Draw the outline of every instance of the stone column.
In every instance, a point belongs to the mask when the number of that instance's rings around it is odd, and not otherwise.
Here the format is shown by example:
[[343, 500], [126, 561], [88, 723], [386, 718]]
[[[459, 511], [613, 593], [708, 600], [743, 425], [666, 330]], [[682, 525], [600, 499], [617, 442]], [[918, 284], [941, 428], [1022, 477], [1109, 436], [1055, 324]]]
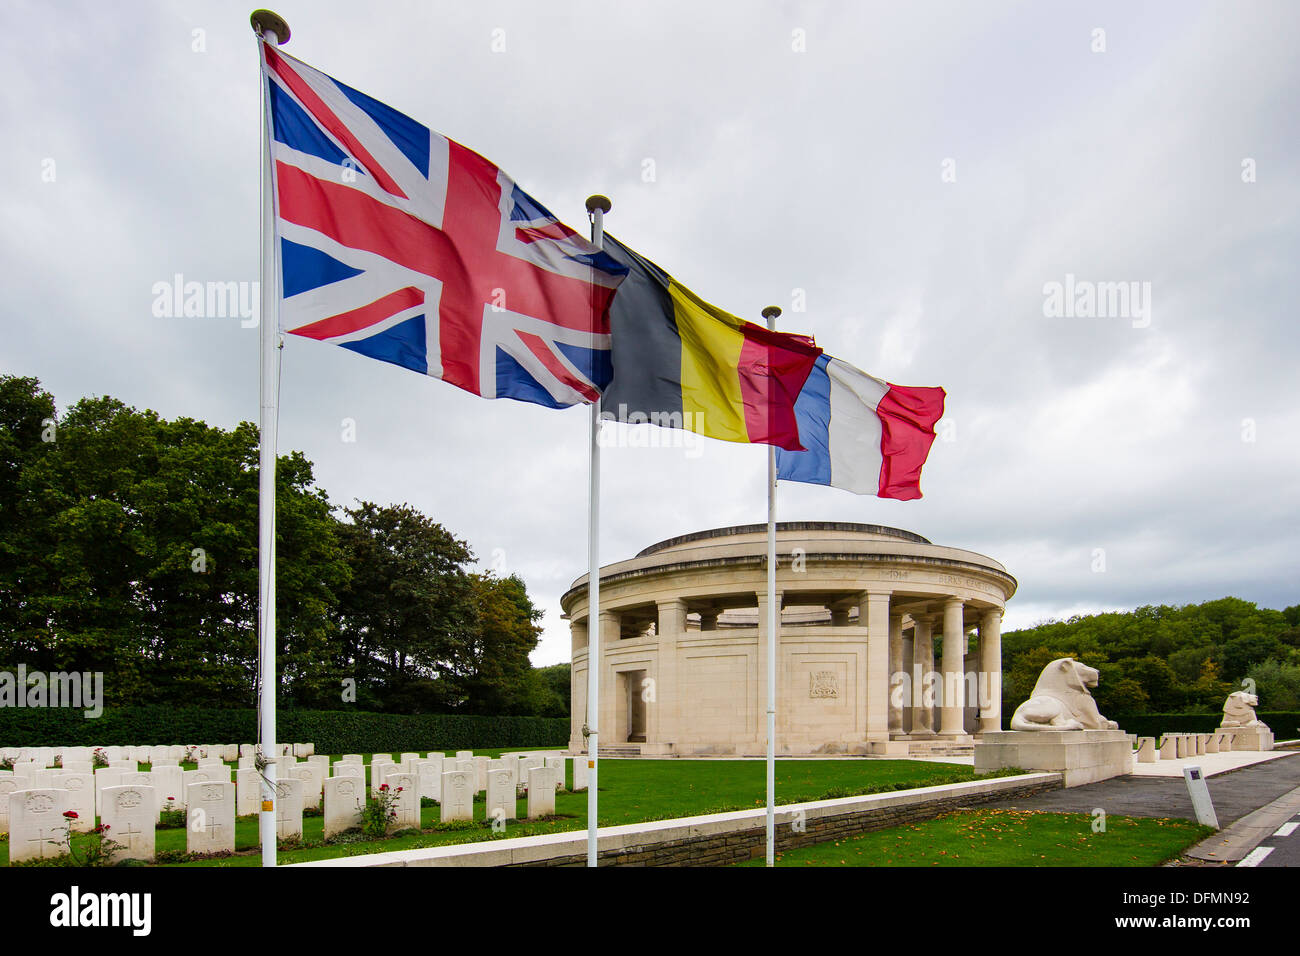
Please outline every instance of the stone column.
[[859, 621], [867, 624], [866, 740], [870, 742], [889, 741], [889, 675], [890, 591], [863, 591], [860, 597]]
[[599, 633], [601, 648], [600, 700], [599, 705], [600, 720], [599, 727], [601, 744], [608, 746], [626, 745], [626, 740], [620, 738], [616, 729], [626, 721], [619, 719], [619, 712], [626, 710], [626, 703], [621, 694], [621, 684], [609, 659], [608, 650], [617, 645], [620, 638], [621, 615], [618, 611], [602, 610], [599, 616]]
[[[585, 703], [587, 684], [587, 673], [585, 669], [579, 670], [576, 666], [571, 668], [571, 731], [568, 749], [575, 753], [582, 752], [585, 748], [585, 739], [582, 734], [582, 728], [587, 718]], [[571, 660], [576, 661], [577, 652], [588, 650], [588, 630], [586, 620], [571, 620]]]
[[963, 602], [955, 597], [945, 600], [943, 615], [943, 652], [942, 656], [943, 688], [940, 735], [947, 737], [960, 737], [965, 735], [963, 712], [964, 661], [966, 641], [963, 626]]
[[653, 699], [648, 701], [647, 743], [656, 745], [667, 753], [666, 744], [675, 743], [678, 733], [679, 702], [680, 698], [677, 675], [677, 642], [686, 632], [687, 605], [682, 599], [658, 600], [658, 642], [655, 672], [651, 675], [655, 681]]
[[902, 637], [902, 664], [907, 673], [907, 678], [903, 688], [903, 705], [901, 709], [904, 733], [910, 734], [912, 729], [913, 714], [911, 693], [908, 689], [912, 684], [912, 664], [915, 652], [915, 622], [911, 627], [904, 631]]
[[709, 610], [707, 609], [700, 612], [701, 626], [700, 624], [701, 631], [712, 631], [717, 629], [718, 611], [715, 609]]
[[932, 701], [927, 698], [927, 677], [934, 669], [932, 631], [932, 621], [928, 616], [914, 617], [914, 625], [912, 691], [912, 728], [909, 734], [913, 737], [934, 736]]
[[1003, 611], [999, 608], [992, 608], [985, 611], [981, 618], [979, 630], [980, 636], [980, 650], [981, 690], [989, 699], [980, 701], [979, 725], [981, 733], [998, 731], [1002, 729], [1001, 712], [1001, 677], [1002, 665], [1000, 627]]
[[[751, 700], [755, 702], [754, 712], [757, 723], [755, 738], [760, 751], [765, 753], [767, 737], [766, 733], [767, 677], [767, 625], [768, 607], [766, 590], [756, 593], [758, 612], [758, 644], [755, 656], [756, 667], [751, 680]], [[777, 628], [776, 643], [777, 663], [776, 670], [777, 678], [776, 695], [778, 703], [776, 720], [777, 748], [779, 753], [781, 740], [785, 737], [786, 717], [779, 705], [783, 683], [783, 672], [781, 650], [781, 618], [783, 593], [779, 588], [774, 595], [776, 607]]]
[[888, 728], [891, 736], [903, 734], [902, 703], [902, 688], [897, 686], [895, 682], [901, 679], [899, 675], [904, 671], [902, 626], [903, 613], [899, 612], [891, 612], [889, 616], [889, 693]]
[[829, 608], [831, 616], [831, 625], [837, 627], [849, 625], [849, 608], [843, 605], [836, 605]]

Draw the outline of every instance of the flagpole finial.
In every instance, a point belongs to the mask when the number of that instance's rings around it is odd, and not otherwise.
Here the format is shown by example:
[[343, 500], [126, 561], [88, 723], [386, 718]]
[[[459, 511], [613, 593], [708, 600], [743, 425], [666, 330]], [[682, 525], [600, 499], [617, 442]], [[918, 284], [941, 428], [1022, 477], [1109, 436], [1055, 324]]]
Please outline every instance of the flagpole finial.
[[260, 37], [270, 33], [275, 35], [276, 45], [282, 45], [290, 40], [290, 29], [286, 21], [280, 16], [272, 11], [264, 9], [257, 9], [250, 16], [250, 22], [255, 33]]
[[778, 317], [782, 314], [781, 308], [776, 306], [768, 306], [763, 309], [761, 313], [762, 317], [766, 319], [774, 319]]
[[590, 214], [598, 209], [603, 213], [608, 213], [612, 207], [612, 202], [608, 197], [598, 194], [587, 197], [586, 204], [586, 209]]

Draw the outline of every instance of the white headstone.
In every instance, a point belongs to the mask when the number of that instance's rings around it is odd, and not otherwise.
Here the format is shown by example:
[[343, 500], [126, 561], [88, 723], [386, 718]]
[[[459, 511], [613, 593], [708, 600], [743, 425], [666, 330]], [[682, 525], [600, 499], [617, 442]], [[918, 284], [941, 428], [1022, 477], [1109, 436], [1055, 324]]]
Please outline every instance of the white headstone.
[[529, 771], [527, 805], [527, 817], [531, 819], [555, 815], [555, 805], [556, 772], [554, 768], [542, 767], [535, 767]]
[[333, 777], [348, 777], [361, 778], [363, 787], [365, 780], [365, 769], [363, 765], [351, 763], [345, 763], [340, 761], [333, 764], [331, 768]]
[[474, 775], [472, 770], [445, 771], [442, 775], [441, 791], [442, 799], [440, 805], [442, 822], [473, 819]]
[[238, 746], [238, 755], [241, 757], [253, 757], [256, 753], [256, 745], [249, 743], [243, 743]]
[[589, 757], [583, 754], [576, 754], [572, 761], [572, 791], [585, 791], [588, 787]]
[[233, 852], [235, 845], [235, 785], [228, 781], [208, 781], [193, 783], [187, 790], [187, 849], [189, 853], [208, 854], [226, 851]]
[[15, 779], [12, 771], [0, 770], [0, 833], [8, 833], [9, 795], [19, 787]]
[[236, 816], [244, 816], [260, 813], [262, 777], [255, 767], [237, 769], [235, 774], [236, 780]]
[[135, 771], [131, 772], [122, 772], [118, 786], [146, 787], [151, 791], [153, 803], [153, 818], [156, 823], [159, 818], [159, 795], [158, 790], [154, 785], [152, 773], [147, 771]]
[[230, 782], [230, 771], [225, 768], [206, 767], [182, 772], [182, 800], [185, 801], [185, 791], [194, 784], [209, 782]]
[[50, 773], [51, 787], [69, 791], [66, 809], [74, 811], [79, 815], [73, 822], [73, 829], [77, 831], [89, 831], [95, 827], [95, 797], [94, 778], [90, 773], [57, 770]]
[[184, 773], [178, 765], [168, 764], [155, 764], [150, 772], [153, 784], [157, 791], [160, 809], [170, 806], [180, 808], [184, 806]]
[[396, 772], [398, 768], [396, 764], [390, 760], [383, 760], [382, 758], [378, 760], [372, 760], [370, 767], [370, 790], [372, 795], [377, 791], [379, 787], [384, 781], [385, 776], [390, 773]]
[[277, 838], [281, 840], [302, 839], [303, 801], [303, 780], [296, 778], [277, 780], [275, 805]]
[[106, 838], [121, 845], [122, 849], [114, 853], [113, 860], [128, 858], [152, 861], [155, 850], [156, 796], [152, 787], [128, 785], [104, 787], [101, 793], [101, 823], [108, 827]]
[[487, 775], [486, 816], [489, 821], [514, 819], [517, 814], [517, 792], [509, 770], [504, 768], [489, 770]]
[[544, 765], [549, 768], [554, 769], [556, 773], [556, 790], [563, 790], [565, 786], [565, 760], [563, 756], [547, 756], [544, 760]]
[[65, 771], [69, 771], [88, 774], [93, 773], [93, 766], [91, 760], [69, 760], [65, 759], [62, 763], [61, 769]]
[[439, 775], [447, 769], [454, 769], [446, 765], [445, 755], [437, 752], [432, 752], [426, 757], [423, 762], [426, 766], [425, 772], [434, 771]]
[[490, 757], [478, 755], [472, 758], [475, 770], [476, 787], [478, 792], [482, 792], [486, 790], [488, 765], [490, 761]]
[[20, 789], [31, 789], [48, 788], [52, 786], [52, 774], [58, 771], [50, 769], [38, 768], [36, 763], [30, 762], [21, 764], [16, 764], [14, 769], [15, 777], [24, 784]]
[[519, 758], [519, 778], [521, 786], [526, 788], [529, 784], [529, 773], [534, 769], [544, 767], [544, 758], [540, 756], [533, 756], [528, 756]]
[[419, 783], [417, 775], [405, 772], [389, 773], [385, 779], [391, 793], [397, 792], [392, 806], [397, 815], [392, 824], [393, 831], [420, 827], [420, 806]]
[[304, 809], [308, 808], [317, 809], [321, 807], [323, 779], [320, 767], [314, 764], [304, 762], [297, 765], [292, 772], [302, 783], [302, 796]]
[[25, 860], [57, 856], [66, 851], [67, 821], [62, 815], [68, 808], [68, 791], [60, 789], [30, 789], [14, 791], [8, 795], [9, 839], [9, 859], [11, 864]]
[[327, 839], [336, 834], [361, 825], [361, 816], [366, 800], [364, 781], [359, 775], [345, 775], [328, 778], [324, 781], [324, 837]]
[[310, 743], [295, 743], [293, 746], [293, 752], [296, 757], [302, 758], [311, 757], [314, 753], [314, 744]]
[[96, 790], [96, 806], [97, 812], [102, 817], [101, 800], [102, 792], [106, 787], [117, 786], [122, 783], [122, 778], [127, 771], [119, 769], [107, 768], [100, 768], [93, 773]]
[[364, 757], [360, 754], [346, 754], [341, 756], [337, 762], [340, 763], [352, 763], [364, 765]]
[[422, 760], [413, 761], [413, 771], [418, 781], [418, 791], [420, 797], [440, 801], [441, 795], [441, 767], [436, 761]]

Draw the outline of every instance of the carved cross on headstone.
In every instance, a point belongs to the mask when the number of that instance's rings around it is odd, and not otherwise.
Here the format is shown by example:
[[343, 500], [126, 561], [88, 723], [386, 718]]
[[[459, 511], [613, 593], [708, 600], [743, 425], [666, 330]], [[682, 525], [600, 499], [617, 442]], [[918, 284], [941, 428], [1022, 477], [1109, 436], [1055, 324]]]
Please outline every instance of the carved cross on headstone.
[[128, 821], [125, 825], [125, 828], [122, 832], [126, 840], [126, 847], [130, 850], [135, 850], [137, 843], [137, 839], [143, 835], [143, 831], [136, 828], [132, 822]]

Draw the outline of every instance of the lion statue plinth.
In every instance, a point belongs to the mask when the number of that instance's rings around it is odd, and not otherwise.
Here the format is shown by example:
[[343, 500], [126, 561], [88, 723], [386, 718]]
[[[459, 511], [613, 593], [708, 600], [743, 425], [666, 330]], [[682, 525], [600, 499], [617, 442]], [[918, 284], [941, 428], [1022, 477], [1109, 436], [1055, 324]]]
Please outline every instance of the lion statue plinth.
[[1118, 723], [1103, 718], [1088, 688], [1097, 687], [1100, 672], [1072, 658], [1063, 658], [1052, 661], [1042, 671], [1030, 697], [1015, 710], [1010, 723], [1011, 731], [1114, 730], [1118, 730]]
[[1245, 692], [1234, 692], [1227, 697], [1223, 709], [1223, 717], [1221, 726], [1233, 728], [1238, 727], [1253, 727], [1268, 728], [1257, 717], [1255, 710], [1259, 703], [1257, 695]]

